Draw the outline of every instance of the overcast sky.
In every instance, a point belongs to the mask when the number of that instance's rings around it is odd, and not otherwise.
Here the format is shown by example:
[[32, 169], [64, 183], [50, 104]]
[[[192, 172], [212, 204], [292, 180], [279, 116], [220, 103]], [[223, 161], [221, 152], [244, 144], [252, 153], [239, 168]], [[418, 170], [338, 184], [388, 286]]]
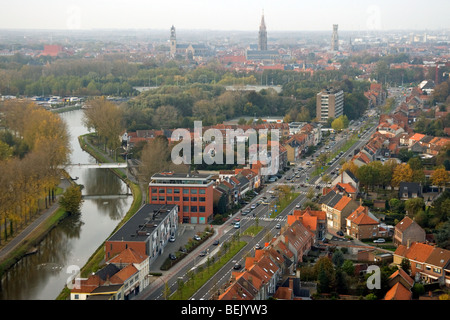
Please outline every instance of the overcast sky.
[[98, 0], [2, 0], [0, 4], [0, 28], [19, 29], [170, 29], [172, 23], [178, 29], [242, 30], [249, 31], [258, 29], [263, 10], [268, 31], [297, 31], [328, 30], [332, 29], [332, 24], [339, 24], [339, 30], [433, 30], [450, 28], [450, 0], [273, 0]]

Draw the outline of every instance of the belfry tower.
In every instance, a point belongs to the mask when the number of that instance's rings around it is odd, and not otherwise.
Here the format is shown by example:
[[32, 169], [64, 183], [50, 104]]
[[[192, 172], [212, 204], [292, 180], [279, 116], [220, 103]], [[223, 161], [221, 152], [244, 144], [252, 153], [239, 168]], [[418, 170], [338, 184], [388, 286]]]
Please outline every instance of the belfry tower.
[[266, 51], [267, 49], [267, 32], [265, 23], [264, 18], [264, 12], [262, 15], [261, 22], [259, 30], [258, 49], [260, 51]]
[[335, 24], [333, 26], [333, 32], [331, 42], [331, 50], [334, 51], [339, 51], [339, 45], [338, 30], [338, 26], [339, 25]]
[[170, 55], [171, 57], [175, 57], [176, 53], [176, 46], [177, 48], [176, 39], [176, 33], [175, 28], [172, 24], [172, 26], [170, 30]]

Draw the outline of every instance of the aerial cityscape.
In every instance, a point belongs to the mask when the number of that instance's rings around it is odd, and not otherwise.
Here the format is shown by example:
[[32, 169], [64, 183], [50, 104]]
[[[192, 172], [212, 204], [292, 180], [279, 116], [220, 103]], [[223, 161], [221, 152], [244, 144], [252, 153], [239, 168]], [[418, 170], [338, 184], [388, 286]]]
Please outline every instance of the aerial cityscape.
[[[450, 10], [449, 2], [435, 0], [428, 6], [413, 0], [408, 5], [346, 1], [317, 4], [259, 1], [209, 3], [205, 1], [142, 4], [136, 1], [83, 1], [70, 5], [48, 0], [31, 4], [19, 14], [20, 4], [5, 4], [0, 33], [0, 182], [0, 300], [122, 300], [183, 302], [173, 315], [233, 316], [276, 316], [273, 307], [280, 300], [289, 300], [295, 309], [310, 300], [331, 301], [450, 300], [450, 172], [450, 24], [445, 14]], [[198, 300], [233, 301], [228, 304], [203, 304]], [[42, 19], [43, 12], [53, 15], [55, 19]], [[396, 24], [400, 11], [404, 18]]]

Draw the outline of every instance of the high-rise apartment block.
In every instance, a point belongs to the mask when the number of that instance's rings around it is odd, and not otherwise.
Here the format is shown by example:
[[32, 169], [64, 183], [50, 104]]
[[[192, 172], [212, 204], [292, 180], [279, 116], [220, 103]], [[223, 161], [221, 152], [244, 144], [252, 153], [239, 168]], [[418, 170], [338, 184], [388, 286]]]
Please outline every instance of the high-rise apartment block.
[[337, 118], [343, 114], [344, 102], [344, 94], [343, 90], [339, 90], [331, 88], [327, 88], [318, 93], [316, 99], [316, 115], [319, 122], [327, 122], [328, 118]]

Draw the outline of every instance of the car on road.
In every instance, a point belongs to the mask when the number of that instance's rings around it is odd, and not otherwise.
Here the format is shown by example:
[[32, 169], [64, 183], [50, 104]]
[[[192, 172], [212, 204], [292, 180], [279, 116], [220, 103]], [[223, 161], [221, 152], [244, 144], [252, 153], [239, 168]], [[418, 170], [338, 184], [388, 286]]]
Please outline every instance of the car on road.
[[197, 241], [201, 240], [200, 236], [196, 235], [194, 235], [194, 240], [198, 240]]
[[280, 229], [281, 228], [281, 224], [279, 223], [277, 224], [276, 225], [276, 229]]
[[176, 240], [174, 236], [173, 235], [169, 238], [169, 242], [174, 242]]
[[302, 207], [301, 206], [300, 202], [299, 204], [298, 202], [295, 207], [298, 208]]
[[245, 209], [242, 213], [243, 217], [244, 216], [250, 213], [252, 211], [249, 209]]
[[218, 245], [219, 244], [219, 240], [215, 240], [213, 243], [213, 245]]
[[252, 209], [252, 210], [256, 208], [257, 205], [256, 204], [252, 204], [250, 208]]
[[381, 238], [379, 238], [373, 241], [375, 243], [385, 243], [385, 239]]
[[234, 270], [238, 270], [241, 269], [242, 266], [240, 265], [242, 264], [236, 263], [233, 267]]
[[207, 251], [205, 250], [203, 251], [201, 251], [199, 255], [201, 257], [206, 256], [207, 255]]
[[261, 249], [261, 248], [260, 244], [256, 244], [255, 247], [255, 249]]
[[240, 227], [240, 222], [235, 222], [234, 227], [235, 229], [239, 229]]

